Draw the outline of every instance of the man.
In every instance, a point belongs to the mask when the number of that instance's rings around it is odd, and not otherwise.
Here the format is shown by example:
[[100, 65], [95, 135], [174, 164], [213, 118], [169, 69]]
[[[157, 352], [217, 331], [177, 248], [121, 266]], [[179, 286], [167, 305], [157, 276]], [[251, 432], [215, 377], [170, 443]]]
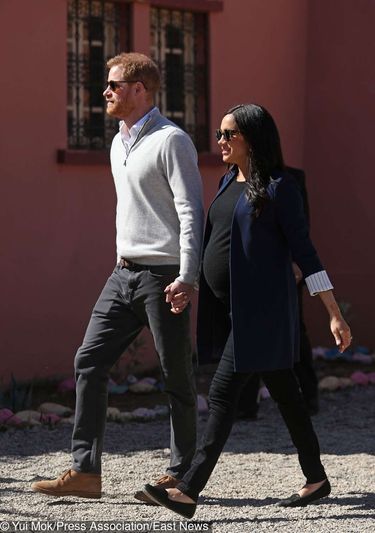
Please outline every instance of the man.
[[[107, 406], [107, 384], [110, 368], [145, 326], [150, 328], [159, 357], [171, 414], [171, 459], [166, 474], [156, 482], [162, 487], [174, 487], [190, 465], [196, 447], [196, 397], [190, 340], [189, 301], [198, 274], [203, 226], [203, 210], [201, 180], [197, 165], [197, 154], [192, 142], [187, 134], [160, 114], [153, 101], [160, 85], [159, 72], [154, 62], [145, 55], [136, 53], [123, 53], [109, 60], [107, 64], [109, 71], [107, 87], [104, 92], [108, 114], [121, 120], [119, 133], [114, 137], [111, 149], [111, 164], [117, 195], [117, 266], [109, 278], [95, 306], [82, 344], [77, 353], [75, 361], [77, 399], [72, 442], [73, 467], [53, 481], [33, 482], [32, 490], [56, 496], [71, 495], [92, 498], [101, 498], [101, 458]], [[134, 496], [149, 503], [148, 497], [140, 491]]]

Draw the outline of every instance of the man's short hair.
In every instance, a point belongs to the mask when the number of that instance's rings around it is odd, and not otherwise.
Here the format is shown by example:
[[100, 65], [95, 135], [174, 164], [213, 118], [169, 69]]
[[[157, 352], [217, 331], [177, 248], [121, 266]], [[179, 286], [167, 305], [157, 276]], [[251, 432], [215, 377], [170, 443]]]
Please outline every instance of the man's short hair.
[[147, 91], [151, 92], [153, 95], [160, 89], [160, 75], [158, 67], [152, 59], [145, 55], [140, 53], [135, 53], [122, 53], [108, 60], [107, 65], [108, 69], [117, 66], [121, 67], [123, 71], [123, 80], [134, 80], [141, 81], [144, 85]]

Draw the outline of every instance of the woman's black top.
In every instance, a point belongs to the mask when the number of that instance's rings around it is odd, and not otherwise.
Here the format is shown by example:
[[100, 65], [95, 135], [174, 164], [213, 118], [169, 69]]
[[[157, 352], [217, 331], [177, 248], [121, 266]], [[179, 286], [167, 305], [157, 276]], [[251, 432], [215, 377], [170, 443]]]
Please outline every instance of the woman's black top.
[[212, 227], [211, 235], [204, 252], [203, 261], [203, 273], [208, 285], [216, 297], [220, 299], [224, 304], [229, 304], [230, 284], [229, 264], [230, 242], [231, 229], [233, 213], [238, 200], [244, 189], [246, 182], [242, 181], [237, 181], [234, 179], [212, 204], [209, 212], [208, 219]]

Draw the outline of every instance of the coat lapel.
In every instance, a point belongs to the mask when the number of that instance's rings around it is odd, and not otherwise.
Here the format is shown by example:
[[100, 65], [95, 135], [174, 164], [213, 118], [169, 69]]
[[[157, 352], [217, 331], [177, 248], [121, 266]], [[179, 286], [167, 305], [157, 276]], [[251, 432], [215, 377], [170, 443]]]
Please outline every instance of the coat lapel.
[[224, 175], [221, 181], [221, 183], [217, 192], [210, 205], [211, 206], [214, 202], [230, 184], [236, 175], [237, 173], [236, 169], [231, 169], [228, 173]]

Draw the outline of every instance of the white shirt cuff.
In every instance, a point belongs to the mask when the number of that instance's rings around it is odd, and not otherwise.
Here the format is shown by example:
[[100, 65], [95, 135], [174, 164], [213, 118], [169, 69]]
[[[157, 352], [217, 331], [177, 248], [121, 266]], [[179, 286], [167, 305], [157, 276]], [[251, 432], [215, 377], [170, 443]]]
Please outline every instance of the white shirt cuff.
[[317, 293], [333, 289], [333, 286], [325, 270], [318, 272], [313, 274], [305, 278], [306, 284], [311, 296], [315, 296]]

